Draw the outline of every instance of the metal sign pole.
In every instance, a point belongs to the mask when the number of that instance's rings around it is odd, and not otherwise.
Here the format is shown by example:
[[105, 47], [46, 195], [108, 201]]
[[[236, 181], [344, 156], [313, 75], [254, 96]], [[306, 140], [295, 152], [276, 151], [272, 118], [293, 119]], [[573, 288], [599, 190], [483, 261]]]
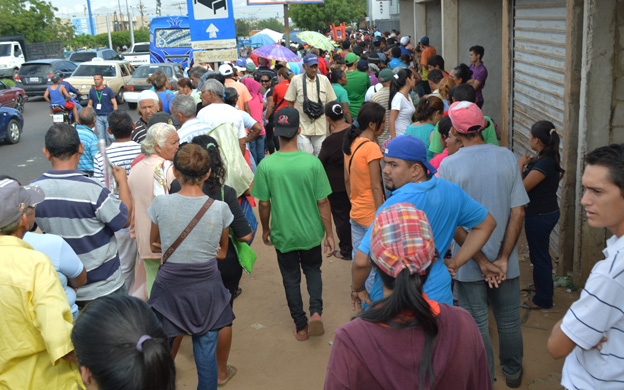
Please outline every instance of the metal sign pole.
[[289, 22], [288, 3], [284, 4], [284, 24], [285, 30], [284, 34], [285, 44], [287, 48], [290, 48], [290, 39], [289, 26]]

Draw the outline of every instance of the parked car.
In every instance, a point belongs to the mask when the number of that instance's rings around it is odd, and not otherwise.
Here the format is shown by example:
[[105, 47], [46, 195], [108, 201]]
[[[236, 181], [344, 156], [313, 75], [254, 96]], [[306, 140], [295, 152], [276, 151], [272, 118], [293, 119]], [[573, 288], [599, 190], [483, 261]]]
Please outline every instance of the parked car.
[[137, 67], [141, 65], [150, 63], [150, 42], [138, 42], [133, 45], [129, 50], [123, 53], [124, 59], [129, 61], [133, 66]]
[[17, 87], [11, 87], [4, 83], [5, 82], [0, 81], [0, 105], [4, 107], [12, 108], [22, 113], [24, 109], [24, 105], [26, 100], [26, 95], [25, 91], [21, 88]]
[[99, 61], [85, 62], [78, 65], [71, 77], [64, 79], [83, 94], [80, 102], [83, 105], [88, 103], [88, 95], [90, 90], [94, 84], [93, 79], [93, 75], [98, 73], [103, 75], [105, 84], [112, 89], [115, 94], [118, 105], [124, 103], [124, 87], [130, 79], [134, 70], [131, 64], [127, 61], [103, 61]]
[[124, 97], [130, 109], [136, 108], [138, 96], [141, 91], [152, 88], [152, 85], [147, 82], [147, 78], [157, 71], [163, 71], [168, 78], [172, 90], [177, 90], [177, 80], [183, 77], [182, 73], [183, 71], [179, 64], [167, 63], [165, 64], [156, 64], [142, 65], [137, 68], [130, 79], [124, 87]]
[[23, 124], [24, 122], [22, 114], [16, 109], [5, 107], [0, 107], [0, 140], [4, 140], [8, 144], [15, 144], [19, 142], [23, 128]]
[[16, 86], [23, 89], [29, 97], [36, 96], [42, 96], [47, 88], [52, 83], [50, 79], [53, 74], [57, 72], [62, 72], [65, 78], [70, 77], [77, 65], [64, 59], [43, 59], [39, 60], [29, 61], [23, 64], [16, 78]]
[[123, 56], [119, 54], [115, 51], [111, 49], [105, 48], [97, 48], [95, 49], [90, 49], [77, 51], [71, 54], [69, 60], [75, 63], [80, 63], [92, 61], [95, 58], [100, 58], [104, 60], [122, 60]]

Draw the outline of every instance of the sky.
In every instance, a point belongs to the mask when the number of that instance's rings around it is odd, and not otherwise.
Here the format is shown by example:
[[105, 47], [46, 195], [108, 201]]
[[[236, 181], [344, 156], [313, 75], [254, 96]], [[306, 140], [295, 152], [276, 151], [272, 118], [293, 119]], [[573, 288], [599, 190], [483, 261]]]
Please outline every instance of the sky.
[[[255, 6], [247, 6], [247, 0], [233, 0], [234, 4], [234, 12], [235, 18], [255, 18], [266, 19], [274, 17], [283, 18], [283, 5]], [[66, 0], [47, 0], [58, 9], [55, 15], [62, 18], [81, 17], [86, 17], [87, 0], [81, 0], [69, 2]], [[121, 9], [124, 14], [126, 13], [126, 0], [108, 1], [102, 0], [91, 0], [92, 13], [95, 15], [102, 15], [111, 14], [115, 11], [119, 10], [119, 1], [121, 2]], [[178, 4], [182, 6], [183, 12], [186, 8], [186, 0], [161, 0], [162, 15], [180, 15]], [[141, 0], [144, 8], [144, 15], [156, 16], [156, 0]], [[130, 13], [134, 15], [139, 15], [139, 0], [127, 0], [130, 9]]]

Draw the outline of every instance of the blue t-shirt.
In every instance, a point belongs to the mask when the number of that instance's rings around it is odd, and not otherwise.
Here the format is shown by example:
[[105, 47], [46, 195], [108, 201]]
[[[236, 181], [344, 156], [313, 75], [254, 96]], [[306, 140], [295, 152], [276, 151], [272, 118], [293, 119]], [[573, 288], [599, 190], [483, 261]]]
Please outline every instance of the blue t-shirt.
[[[399, 203], [406, 202], [413, 204], [416, 208], [425, 212], [432, 228], [435, 246], [438, 253], [438, 261], [434, 263], [424, 286], [424, 292], [434, 301], [452, 305], [453, 301], [451, 286], [451, 276], [442, 260], [453, 239], [455, 231], [458, 226], [475, 227], [484, 221], [488, 214], [487, 209], [473, 199], [457, 185], [444, 180], [433, 177], [424, 183], [409, 183], [394, 191], [389, 199], [377, 210], [377, 214], [385, 207]], [[358, 249], [366, 254], [370, 253], [371, 224]], [[379, 291], [370, 291], [371, 298], [378, 295]], [[380, 288], [380, 283], [375, 283], [374, 290]]]
[[[174, 92], [170, 90], [166, 90], [162, 92], [157, 92], [157, 94], [159, 98], [162, 103], [163, 109], [162, 111], [171, 114], [170, 110], [170, 106], [171, 102], [175, 96]], [[151, 90], [150, 91], [156, 92], [155, 88], [153, 87], [149, 89]]]
[[[107, 115], [111, 113], [114, 110], [112, 102], [112, 99], [116, 99], [113, 91], [110, 87], [106, 86], [102, 89], [96, 90], [95, 86], [89, 90], [89, 100], [91, 100], [95, 111], [98, 116]], [[98, 108], [98, 104], [102, 104], [99, 110]]]
[[409, 50], [407, 50], [404, 46], [400, 46], [402, 56], [404, 54], [405, 54], [409, 56], [411, 56], [412, 53], [409, 52]]
[[389, 69], [394, 69], [400, 67], [408, 68], [406, 67], [408, 66], [399, 59], [401, 58], [395, 58], [391, 59], [388, 65], [391, 68]]
[[60, 81], [60, 84], [63, 85], [68, 93], [73, 93], [77, 95], [79, 91], [68, 82], [66, 81]]

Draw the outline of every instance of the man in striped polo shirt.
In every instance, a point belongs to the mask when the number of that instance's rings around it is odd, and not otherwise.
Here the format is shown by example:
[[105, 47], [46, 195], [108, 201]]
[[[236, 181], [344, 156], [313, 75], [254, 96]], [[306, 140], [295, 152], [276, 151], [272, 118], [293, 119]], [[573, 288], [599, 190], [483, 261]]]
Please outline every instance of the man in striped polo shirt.
[[624, 385], [624, 189], [624, 144], [614, 144], [598, 148], [588, 154], [585, 159], [587, 165], [582, 180], [582, 184], [585, 190], [581, 203], [584, 207], [589, 226], [596, 228], [605, 228], [613, 234], [607, 241], [607, 246], [604, 251], [605, 259], [596, 263], [591, 272], [579, 299], [573, 303], [563, 318], [556, 324], [548, 341], [548, 350], [554, 359], [566, 357], [562, 375], [562, 385], [567, 389], [622, 389]]
[[[129, 114], [124, 110], [118, 109], [109, 114], [108, 120], [109, 122], [108, 132], [114, 136], [115, 140], [112, 144], [105, 149], [107, 160], [113, 165], [125, 169], [127, 175], [129, 175], [131, 165], [135, 158], [141, 154], [141, 145], [132, 140], [132, 132], [135, 127]], [[133, 290], [135, 275], [135, 265], [137, 254], [137, 249], [136, 240], [130, 236], [129, 228], [125, 228], [114, 233], [117, 243], [122, 275], [126, 289], [130, 292]], [[102, 155], [99, 151], [95, 156], [94, 163], [94, 179], [98, 180], [105, 187], [105, 172], [106, 166]], [[115, 186], [109, 189], [117, 198], [118, 196]]]
[[36, 222], [43, 232], [56, 234], [64, 238], [76, 253], [87, 270], [87, 284], [77, 290], [76, 304], [81, 308], [91, 300], [114, 293], [125, 293], [114, 232], [121, 230], [129, 225], [129, 213], [132, 203], [125, 170], [119, 167], [113, 167], [113, 174], [119, 190], [119, 200], [109, 191], [77, 169], [79, 158], [84, 150], [75, 128], [65, 124], [55, 124], [46, 133], [43, 152], [53, 167], [34, 182], [46, 193], [46, 198], [36, 209]]

